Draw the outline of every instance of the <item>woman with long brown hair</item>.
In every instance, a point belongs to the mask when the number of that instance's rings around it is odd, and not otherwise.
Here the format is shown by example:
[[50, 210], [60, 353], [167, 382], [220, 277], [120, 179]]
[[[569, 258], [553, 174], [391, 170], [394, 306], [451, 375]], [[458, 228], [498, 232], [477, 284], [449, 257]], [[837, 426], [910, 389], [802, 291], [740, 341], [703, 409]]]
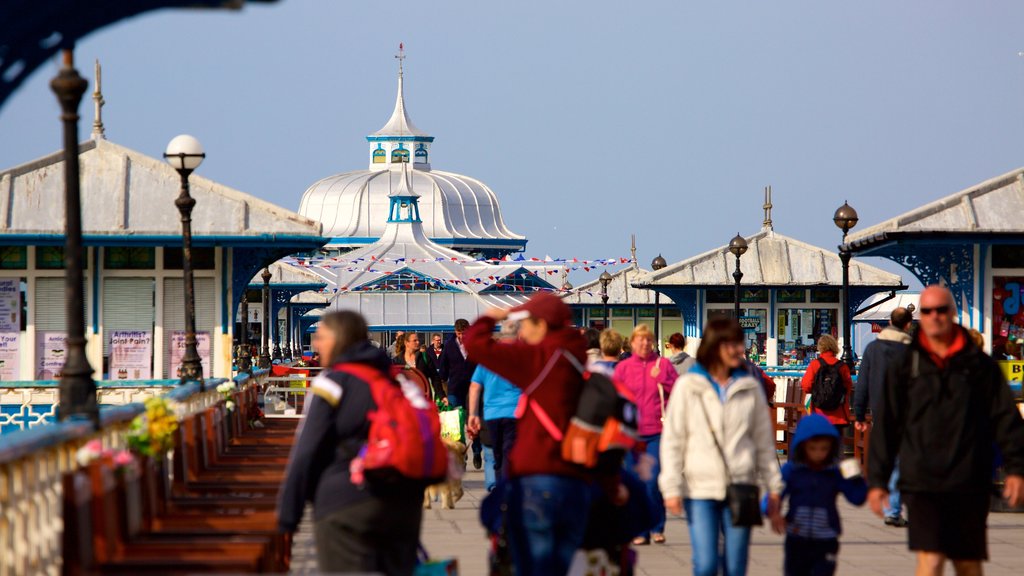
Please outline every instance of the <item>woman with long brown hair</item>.
[[420, 351], [421, 343], [419, 335], [409, 331], [398, 339], [396, 347], [396, 355], [392, 360], [395, 365], [402, 366], [407, 370], [414, 370], [418, 372], [416, 381], [425, 381], [429, 384], [424, 390], [425, 394], [434, 399], [442, 399], [446, 405], [447, 399], [442, 384], [433, 363]]
[[313, 337], [313, 346], [324, 360], [325, 370], [315, 378], [309, 390], [305, 415], [290, 457], [285, 480], [279, 496], [278, 523], [281, 530], [294, 533], [300, 523], [307, 500], [312, 500], [318, 565], [321, 572], [377, 572], [392, 576], [409, 576], [415, 571], [422, 511], [422, 485], [398, 483], [382, 485], [370, 481], [357, 486], [350, 476], [350, 466], [366, 442], [369, 429], [368, 412], [376, 409], [368, 383], [352, 374], [331, 368], [340, 364], [359, 364], [388, 375], [392, 364], [384, 352], [370, 343], [366, 320], [356, 312], [342, 311], [324, 315]]

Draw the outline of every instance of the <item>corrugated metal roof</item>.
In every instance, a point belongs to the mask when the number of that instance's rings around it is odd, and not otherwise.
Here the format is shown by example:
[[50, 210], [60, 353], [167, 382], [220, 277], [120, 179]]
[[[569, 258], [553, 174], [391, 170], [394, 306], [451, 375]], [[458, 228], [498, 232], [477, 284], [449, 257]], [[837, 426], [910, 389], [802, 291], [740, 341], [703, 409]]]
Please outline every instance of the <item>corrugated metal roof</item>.
[[1024, 233], [1024, 222], [1020, 219], [1024, 211], [1024, 168], [1019, 168], [915, 209], [850, 235], [847, 241], [852, 244], [886, 233], [897, 232], [979, 233]]
[[[181, 235], [180, 215], [174, 203], [180, 189], [180, 176], [168, 163], [102, 139], [82, 143], [79, 151], [83, 231], [85, 235], [154, 236]], [[190, 192], [196, 202], [192, 217], [192, 231], [194, 236], [257, 236], [273, 234], [319, 237], [321, 227], [318, 222], [210, 180], [194, 172], [189, 178]], [[64, 200], [63, 153], [55, 153], [38, 160], [0, 172], [0, 234], [17, 234], [64, 233]]]
[[[787, 286], [799, 286], [842, 285], [842, 266], [837, 253], [787, 237], [768, 229], [747, 238], [748, 250], [741, 258], [742, 283], [746, 285]], [[646, 272], [634, 281], [633, 286], [725, 287], [734, 285], [732, 274], [735, 268], [735, 257], [724, 246], [673, 264], [657, 272]], [[850, 286], [893, 287], [902, 285], [901, 277], [855, 260], [850, 263]]]
[[[608, 286], [609, 305], [654, 305], [654, 291], [632, 286], [636, 281], [651, 272], [640, 268], [634, 264], [624, 269], [611, 273], [612, 279]], [[576, 288], [570, 293], [562, 297], [568, 305], [602, 305], [600, 293], [601, 289], [599, 279], [595, 279]], [[663, 295], [660, 299], [660, 304], [672, 304], [672, 300]]]

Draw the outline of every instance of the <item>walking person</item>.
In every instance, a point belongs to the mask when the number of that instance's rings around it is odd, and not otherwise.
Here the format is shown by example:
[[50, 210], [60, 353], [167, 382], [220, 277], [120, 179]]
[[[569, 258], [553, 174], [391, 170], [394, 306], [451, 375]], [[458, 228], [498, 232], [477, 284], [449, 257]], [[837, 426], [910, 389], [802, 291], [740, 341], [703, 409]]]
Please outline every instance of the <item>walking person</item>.
[[623, 336], [613, 329], [608, 329], [601, 331], [599, 339], [600, 353], [601, 355], [599, 359], [588, 364], [587, 369], [594, 371], [598, 371], [610, 377], [614, 376], [614, 371], [619, 361], [618, 357], [621, 352], [623, 341]]
[[[444, 346], [441, 356], [441, 367], [439, 371], [441, 377], [447, 384], [447, 397], [449, 406], [467, 408], [469, 388], [472, 376], [476, 368], [476, 363], [468, 359], [464, 342], [464, 334], [469, 325], [468, 321], [464, 319], [457, 319], [454, 324], [454, 334]], [[478, 436], [473, 441], [471, 447], [474, 468], [478, 470], [482, 468], [482, 445]]]
[[[500, 480], [504, 479], [512, 449], [516, 436], [516, 423], [515, 412], [520, 400], [521, 393], [520, 389], [507, 380], [482, 365], [478, 365], [472, 378], [469, 395], [469, 416], [466, 429], [474, 436], [480, 433], [482, 428], [486, 428], [490, 436], [494, 457], [494, 476]], [[518, 338], [518, 326], [516, 322], [506, 320], [501, 324], [499, 342], [515, 342]]]
[[433, 365], [420, 351], [420, 339], [418, 334], [409, 332], [402, 335], [396, 344], [396, 354], [393, 360], [393, 364], [404, 367], [409, 370], [416, 370], [425, 378], [429, 385], [425, 393], [430, 399], [441, 399], [443, 403], [448, 403], [438, 374]]
[[[866, 420], [869, 407], [873, 416], [879, 412], [878, 405], [882, 401], [886, 375], [890, 367], [899, 361], [912, 339], [908, 331], [912, 325], [912, 315], [906, 308], [898, 307], [891, 312], [889, 325], [880, 332], [876, 340], [867, 345], [863, 354], [854, 396], [855, 427], [863, 433], [869, 430]], [[898, 488], [899, 474], [899, 466], [897, 461], [888, 484], [889, 494], [889, 502], [885, 512], [884, 524], [896, 527], [906, 527], [907, 521], [903, 515], [901, 495]]]
[[785, 576], [830, 576], [835, 574], [839, 549], [839, 537], [842, 532], [841, 523], [836, 501], [840, 493], [854, 506], [863, 506], [867, 495], [867, 485], [855, 460], [850, 460], [840, 467], [841, 439], [838, 432], [824, 416], [813, 414], [802, 418], [798, 424], [793, 439], [792, 448], [793, 458], [782, 467], [782, 475], [785, 486], [781, 498], [790, 502], [784, 522], [773, 523], [773, 529], [778, 533], [786, 533], [784, 571]]
[[[736, 526], [726, 497], [730, 485], [759, 484], [768, 488], [768, 516], [779, 523], [779, 500], [783, 486], [776, 455], [774, 431], [761, 385], [743, 369], [744, 349], [743, 331], [734, 319], [715, 319], [706, 325], [694, 367], [679, 379], [669, 399], [661, 441], [659, 486], [668, 512], [679, 516], [685, 507], [689, 527], [695, 576], [711, 576], [723, 572], [729, 576], [744, 576], [747, 569], [751, 530], [749, 526]], [[724, 538], [724, 555], [720, 553], [720, 536]]]
[[956, 303], [948, 287], [930, 285], [921, 294], [919, 302], [919, 330], [898, 362], [888, 370], [873, 427], [869, 451], [869, 505], [881, 517], [888, 498], [887, 486], [898, 456], [900, 471], [899, 487], [908, 510], [908, 547], [917, 553], [917, 575], [922, 576], [942, 575], [946, 559], [951, 560], [958, 576], [982, 575], [982, 562], [988, 559], [986, 531], [996, 447], [1001, 451], [1006, 479], [1003, 494], [1011, 506], [1024, 505], [1024, 422], [1015, 404], [999, 365], [975, 345], [964, 328], [954, 323]]
[[[634, 396], [638, 411], [638, 434], [646, 446], [646, 453], [653, 458], [652, 477], [646, 483], [649, 494], [654, 507], [655, 523], [650, 532], [639, 535], [633, 541], [633, 545], [664, 544], [666, 540], [664, 534], [666, 517], [663, 500], [657, 484], [657, 476], [660, 471], [658, 462], [666, 402], [678, 377], [675, 369], [667, 358], [660, 357], [654, 348], [654, 335], [646, 325], [640, 324], [633, 330], [630, 339], [633, 355], [615, 366], [615, 378], [624, 384]], [[627, 459], [630, 467], [636, 466], [636, 457], [631, 453]]]
[[853, 384], [849, 366], [838, 359], [839, 348], [837, 340], [828, 333], [820, 337], [818, 343], [819, 359], [810, 363], [801, 381], [802, 392], [811, 395], [812, 413], [823, 415], [834, 425], [842, 436], [852, 419], [850, 408]]
[[441, 334], [435, 333], [431, 337], [431, 343], [428, 349], [428, 355], [434, 366], [436, 371], [440, 374], [441, 357], [443, 350], [443, 342]]
[[372, 483], [357, 486], [350, 477], [350, 465], [367, 439], [369, 428], [368, 413], [376, 409], [368, 383], [353, 375], [331, 368], [338, 364], [359, 363], [388, 375], [391, 363], [384, 352], [370, 343], [366, 321], [358, 313], [343, 311], [324, 315], [313, 337], [313, 345], [328, 366], [313, 382], [307, 400], [304, 419], [291, 452], [278, 503], [278, 526], [283, 532], [294, 533], [299, 526], [307, 501], [312, 500], [318, 568], [323, 573], [372, 572], [395, 576], [410, 576], [415, 571], [422, 513], [423, 488], [420, 484], [399, 482], [385, 486]]
[[673, 333], [666, 343], [666, 354], [679, 376], [684, 374], [696, 363], [696, 359], [685, 351], [686, 339], [684, 335], [680, 333]]
[[[566, 574], [576, 551], [583, 542], [591, 496], [589, 472], [562, 459], [560, 435], [568, 426], [577, 406], [583, 385], [582, 375], [562, 353], [571, 354], [581, 365], [586, 359], [586, 342], [578, 330], [571, 328], [572, 315], [567, 305], [554, 294], [539, 292], [525, 303], [510, 310], [490, 309], [465, 332], [465, 344], [471, 358], [530, 394], [524, 398], [519, 416], [516, 440], [509, 458], [507, 475], [510, 480], [507, 504], [506, 527], [517, 576], [558, 576]], [[498, 343], [491, 337], [496, 324], [507, 318], [517, 320], [519, 341]]]

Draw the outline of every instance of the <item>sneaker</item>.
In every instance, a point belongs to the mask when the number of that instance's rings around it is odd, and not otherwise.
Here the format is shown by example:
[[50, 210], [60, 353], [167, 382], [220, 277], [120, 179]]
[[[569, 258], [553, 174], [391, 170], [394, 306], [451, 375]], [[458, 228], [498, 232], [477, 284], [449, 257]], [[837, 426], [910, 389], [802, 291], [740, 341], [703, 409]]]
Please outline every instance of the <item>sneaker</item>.
[[908, 526], [908, 522], [905, 518], [901, 516], [890, 516], [885, 518], [884, 521], [885, 525], [895, 527], [902, 528]]
[[482, 458], [480, 454], [474, 454], [473, 457], [473, 465], [476, 470], [480, 470], [482, 467]]

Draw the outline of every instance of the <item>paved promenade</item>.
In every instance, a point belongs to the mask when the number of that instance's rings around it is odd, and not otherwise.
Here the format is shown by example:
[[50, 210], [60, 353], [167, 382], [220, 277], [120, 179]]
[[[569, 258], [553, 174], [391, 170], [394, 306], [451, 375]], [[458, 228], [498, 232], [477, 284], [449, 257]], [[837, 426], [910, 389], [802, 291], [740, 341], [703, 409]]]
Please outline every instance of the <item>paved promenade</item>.
[[[466, 494], [453, 510], [425, 510], [423, 533], [424, 546], [436, 557], [458, 557], [462, 576], [486, 576], [486, 544], [484, 534], [477, 520], [477, 510], [484, 495], [481, 472], [470, 471], [465, 482]], [[842, 506], [845, 533], [841, 544], [839, 573], [864, 576], [913, 574], [913, 558], [906, 548], [906, 530], [886, 527], [866, 509]], [[992, 514], [989, 521], [990, 562], [986, 566], [987, 576], [1017, 575], [1024, 572], [1024, 514]], [[667, 545], [639, 547], [638, 574], [649, 576], [679, 576], [691, 573], [689, 545], [685, 520], [674, 518], [667, 524]], [[751, 552], [749, 576], [765, 576], [782, 574], [782, 538], [765, 528], [755, 530]], [[315, 567], [311, 529], [307, 519], [294, 547], [293, 573], [313, 575]]]

